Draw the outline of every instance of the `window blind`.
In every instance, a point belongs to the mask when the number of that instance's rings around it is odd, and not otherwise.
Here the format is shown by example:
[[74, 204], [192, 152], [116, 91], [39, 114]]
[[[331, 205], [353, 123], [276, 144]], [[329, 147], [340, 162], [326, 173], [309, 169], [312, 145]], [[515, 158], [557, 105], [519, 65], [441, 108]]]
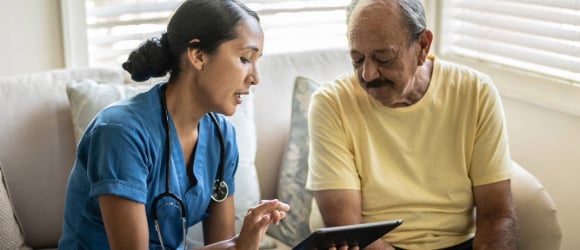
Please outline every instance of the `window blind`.
[[444, 2], [442, 17], [443, 21], [442, 25], [441, 52], [446, 55], [465, 57], [526, 71], [555, 77], [580, 84], [580, 0], [553, 0], [549, 1], [533, 0], [491, 0], [483, 1], [453, 0]]
[[[171, 15], [182, 1], [172, 0], [85, 0], [87, 29], [89, 66], [99, 66], [120, 67], [121, 63], [125, 61], [129, 53], [145, 40], [154, 36], [159, 36], [165, 29]], [[275, 53], [330, 48], [347, 48], [346, 33], [345, 9], [350, 0], [306, 0], [302, 1], [264, 0], [243, 0], [250, 8], [258, 12], [264, 32], [265, 38], [264, 53]]]

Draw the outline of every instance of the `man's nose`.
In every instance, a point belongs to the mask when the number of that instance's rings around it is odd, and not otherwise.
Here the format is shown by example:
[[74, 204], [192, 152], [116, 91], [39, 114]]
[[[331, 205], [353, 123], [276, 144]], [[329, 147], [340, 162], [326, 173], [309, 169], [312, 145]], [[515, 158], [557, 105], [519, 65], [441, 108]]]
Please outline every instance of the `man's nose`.
[[365, 60], [361, 70], [362, 70], [362, 78], [365, 82], [369, 82], [374, 80], [378, 78], [380, 74], [379, 74], [377, 65], [376, 64], [376, 63], [371, 60]]

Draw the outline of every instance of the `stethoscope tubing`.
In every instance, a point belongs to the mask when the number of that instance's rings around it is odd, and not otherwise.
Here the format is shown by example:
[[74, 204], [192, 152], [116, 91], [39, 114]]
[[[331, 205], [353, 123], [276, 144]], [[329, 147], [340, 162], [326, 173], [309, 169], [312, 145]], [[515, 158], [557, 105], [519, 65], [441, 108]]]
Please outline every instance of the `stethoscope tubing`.
[[[186, 215], [187, 217], [186, 205], [180, 197], [170, 191], [171, 151], [172, 151], [171, 142], [171, 133], [169, 123], [169, 117], [170, 117], [166, 102], [165, 92], [167, 85], [167, 83], [161, 86], [161, 103], [162, 101], [164, 127], [166, 132], [167, 153], [165, 191], [154, 198], [151, 210], [157, 233], [162, 249], [165, 250], [161, 229], [159, 225], [157, 211], [157, 206], [161, 199], [166, 198], [170, 198], [176, 200], [179, 206], [181, 211], [184, 247], [186, 250]], [[214, 114], [210, 112], [209, 114], [216, 127], [220, 143], [220, 158], [217, 175], [213, 185], [211, 199], [216, 202], [223, 202], [227, 197], [229, 189], [224, 180], [225, 148], [225, 140], [217, 119]]]

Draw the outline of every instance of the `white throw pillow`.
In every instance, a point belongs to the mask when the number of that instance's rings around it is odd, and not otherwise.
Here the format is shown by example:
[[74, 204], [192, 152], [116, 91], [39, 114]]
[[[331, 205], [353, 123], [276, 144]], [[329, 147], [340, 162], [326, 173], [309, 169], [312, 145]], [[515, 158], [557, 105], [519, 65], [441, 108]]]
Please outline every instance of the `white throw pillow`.
[[[236, 113], [232, 117], [227, 117], [236, 129], [236, 138], [239, 150], [239, 159], [238, 168], [235, 177], [236, 192], [235, 195], [235, 214], [236, 234], [240, 231], [243, 221], [248, 209], [259, 203], [260, 195], [259, 184], [255, 164], [256, 147], [257, 143], [255, 119], [254, 116], [254, 110], [253, 91], [250, 91], [250, 95], [242, 96], [243, 103], [237, 107]], [[203, 231], [201, 223], [200, 223], [188, 229], [187, 240], [188, 247], [193, 247], [195, 248], [203, 246]], [[271, 244], [265, 238], [261, 245]]]
[[[236, 130], [237, 139], [239, 151], [239, 163], [235, 178], [236, 189], [235, 198], [235, 202], [236, 232], [239, 232], [245, 216], [249, 208], [259, 203], [260, 195], [258, 179], [254, 162], [256, 153], [256, 134], [255, 127], [253, 95], [252, 97], [252, 90], [249, 96], [243, 96], [243, 104], [239, 105], [235, 114], [231, 117], [227, 117]], [[97, 113], [105, 107], [118, 100], [132, 96], [150, 89], [153, 85], [131, 84], [122, 85], [114, 84], [99, 83], [92, 80], [84, 80], [71, 82], [67, 86], [67, 92], [71, 109], [75, 133], [75, 137], [78, 143], [87, 126]], [[200, 223], [188, 229], [187, 241], [189, 246], [200, 246], [203, 242], [203, 231]]]
[[31, 249], [24, 245], [24, 233], [20, 222], [18, 217], [15, 212], [8, 188], [6, 179], [3, 171], [1, 161], [0, 164], [0, 179], [1, 183], [0, 188], [0, 249]]

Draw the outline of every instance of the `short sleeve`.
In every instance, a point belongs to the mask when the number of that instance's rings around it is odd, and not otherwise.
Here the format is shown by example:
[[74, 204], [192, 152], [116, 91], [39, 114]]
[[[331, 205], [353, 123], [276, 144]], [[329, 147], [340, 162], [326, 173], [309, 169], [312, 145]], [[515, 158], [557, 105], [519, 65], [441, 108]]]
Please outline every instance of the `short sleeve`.
[[474, 186], [482, 185], [505, 180], [510, 179], [512, 165], [508, 147], [508, 139], [503, 108], [499, 94], [489, 78], [485, 76], [480, 76], [479, 81], [481, 82], [478, 100], [479, 109], [477, 117], [476, 139], [474, 145], [472, 161], [469, 173]]
[[233, 125], [224, 117], [220, 114], [220, 126], [224, 137], [225, 143], [225, 149], [226, 157], [225, 155], [224, 174], [224, 180], [228, 186], [229, 190], [229, 196], [233, 195], [236, 189], [235, 184], [235, 175], [237, 170], [239, 158], [239, 153], [238, 146], [236, 138], [236, 131]]
[[96, 196], [108, 194], [123, 197], [141, 203], [146, 203], [147, 195], [147, 177], [149, 172], [150, 160], [146, 153], [147, 146], [143, 137], [133, 129], [122, 125], [100, 125], [93, 128], [87, 138], [87, 143], [86, 148], [82, 149], [87, 151], [88, 156], [86, 165], [88, 177], [91, 183], [90, 196]]
[[324, 86], [313, 94], [309, 107], [308, 118], [308, 125], [310, 141], [309, 144], [309, 172], [306, 184], [307, 188], [314, 191], [333, 189], [345, 189], [360, 190], [360, 176], [355, 165], [352, 148], [340, 117], [341, 113], [336, 100], [331, 97], [325, 88], [328, 86]]

